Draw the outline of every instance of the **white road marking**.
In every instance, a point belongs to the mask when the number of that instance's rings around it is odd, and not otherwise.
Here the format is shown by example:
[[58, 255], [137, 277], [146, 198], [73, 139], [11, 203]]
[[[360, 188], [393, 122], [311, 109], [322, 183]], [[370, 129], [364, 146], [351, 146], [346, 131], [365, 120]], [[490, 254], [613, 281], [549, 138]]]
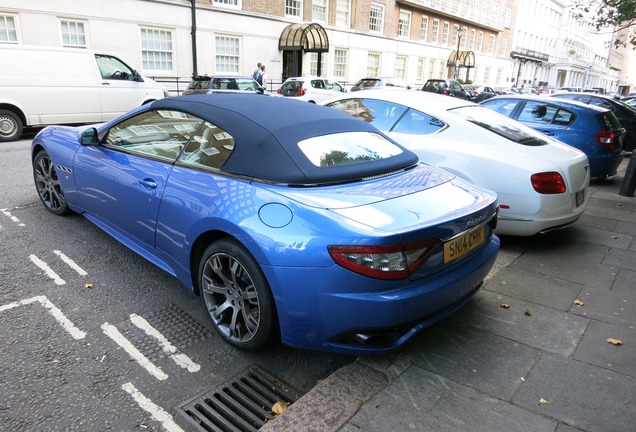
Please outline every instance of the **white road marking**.
[[139, 391], [132, 383], [129, 382], [122, 385], [121, 388], [132, 396], [139, 406], [151, 415], [156, 421], [160, 422], [163, 428], [164, 429], [169, 432], [184, 432], [184, 430], [174, 422], [173, 418], [170, 414], [154, 403]]
[[169, 340], [153, 327], [142, 317], [131, 313], [130, 318], [133, 324], [142, 330], [148, 335], [158, 340], [164, 352], [170, 356], [179, 366], [186, 369], [192, 373], [196, 372], [200, 370], [200, 365], [194, 362], [186, 355], [182, 353], [178, 353], [178, 348], [171, 344]]
[[74, 270], [81, 276], [86, 276], [88, 273], [79, 266], [70, 258], [58, 250], [54, 250], [54, 253], [59, 256], [62, 260]]
[[147, 358], [129, 341], [122, 335], [116, 327], [105, 322], [101, 327], [104, 333], [116, 342], [121, 347], [141, 366], [154, 377], [160, 380], [166, 380], [169, 376], [156, 366]]
[[7, 216], [14, 222], [19, 226], [23, 227], [25, 224], [20, 222], [20, 220], [16, 217], [11, 215], [11, 213], [6, 209], [1, 209], [0, 211]]
[[61, 310], [51, 303], [46, 296], [37, 296], [32, 298], [19, 301], [0, 306], [0, 313], [13, 308], [38, 302], [44, 307], [49, 310], [49, 312], [75, 340], [83, 339], [86, 335], [86, 333], [78, 329], [61, 311]]
[[29, 255], [31, 261], [46, 273], [49, 278], [53, 279], [54, 283], [59, 286], [67, 283], [57, 275], [45, 262], [41, 260], [35, 255]]

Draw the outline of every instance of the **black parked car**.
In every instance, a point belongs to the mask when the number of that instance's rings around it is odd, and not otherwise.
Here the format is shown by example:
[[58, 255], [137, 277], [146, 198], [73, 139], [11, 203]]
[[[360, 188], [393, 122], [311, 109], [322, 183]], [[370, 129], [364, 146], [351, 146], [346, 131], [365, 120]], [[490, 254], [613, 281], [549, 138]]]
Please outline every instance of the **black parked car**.
[[453, 97], [458, 97], [464, 99], [471, 100], [471, 96], [469, 92], [464, 89], [460, 82], [454, 79], [428, 79], [422, 88], [422, 91], [432, 92], [447, 95]]
[[255, 80], [250, 77], [222, 76], [197, 76], [192, 79], [186, 90], [183, 91], [182, 95], [201, 94], [226, 93], [241, 93], [245, 92], [263, 94], [265, 89], [261, 86]]
[[470, 95], [470, 100], [477, 103], [495, 96], [496, 94], [495, 90], [491, 87], [487, 86], [475, 85], [468, 85], [463, 88], [468, 91]]
[[582, 92], [570, 92], [551, 95], [550, 96], [565, 99], [574, 100], [592, 105], [598, 106], [609, 109], [613, 112], [627, 132], [623, 145], [624, 151], [632, 152], [636, 147], [636, 108], [629, 105], [620, 100], [607, 95]]

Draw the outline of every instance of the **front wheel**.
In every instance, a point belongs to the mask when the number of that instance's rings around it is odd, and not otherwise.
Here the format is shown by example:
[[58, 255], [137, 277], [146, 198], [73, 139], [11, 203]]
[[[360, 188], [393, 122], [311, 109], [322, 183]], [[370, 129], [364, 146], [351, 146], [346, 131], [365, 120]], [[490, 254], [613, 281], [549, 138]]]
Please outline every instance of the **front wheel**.
[[24, 125], [20, 117], [13, 112], [8, 110], [0, 110], [0, 142], [5, 142], [17, 140], [21, 137], [23, 130]]
[[46, 208], [52, 213], [59, 215], [65, 215], [70, 213], [70, 209], [62, 191], [57, 173], [47, 152], [43, 150], [36, 154], [33, 165], [34, 180], [39, 197]]
[[268, 345], [278, 334], [277, 317], [272, 296], [267, 281], [256, 261], [242, 245], [232, 239], [222, 239], [210, 245], [203, 254], [199, 268], [199, 285], [204, 303], [213, 325], [220, 336], [232, 346], [248, 351], [256, 351]]

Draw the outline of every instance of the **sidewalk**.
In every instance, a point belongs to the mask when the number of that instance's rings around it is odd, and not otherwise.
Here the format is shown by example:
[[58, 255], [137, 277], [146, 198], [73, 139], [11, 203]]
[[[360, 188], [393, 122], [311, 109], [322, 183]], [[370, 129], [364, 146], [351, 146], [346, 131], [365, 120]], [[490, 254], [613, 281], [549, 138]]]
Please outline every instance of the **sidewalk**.
[[[594, 181], [589, 187], [590, 199], [584, 216], [570, 228], [542, 237], [530, 239], [502, 239], [505, 247], [483, 289], [457, 314], [421, 335], [415, 343], [399, 354], [389, 357], [361, 358], [332, 374], [260, 431], [295, 431], [388, 432], [416, 431], [527, 432], [531, 431], [568, 432], [615, 432], [636, 430], [636, 412], [636, 198], [618, 195], [628, 159], [622, 163], [618, 176], [605, 181]], [[622, 341], [622, 345], [610, 344], [609, 337]]]

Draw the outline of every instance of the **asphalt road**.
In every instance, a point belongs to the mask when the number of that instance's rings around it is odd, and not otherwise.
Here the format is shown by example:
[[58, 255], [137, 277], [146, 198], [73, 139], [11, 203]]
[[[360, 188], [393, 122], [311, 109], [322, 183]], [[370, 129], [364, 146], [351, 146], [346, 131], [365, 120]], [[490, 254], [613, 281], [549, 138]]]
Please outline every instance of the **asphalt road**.
[[79, 215], [60, 217], [49, 214], [41, 204], [34, 187], [30, 162], [30, 140], [0, 144], [0, 329], [0, 429], [8, 431], [166, 431], [195, 430], [182, 413], [182, 403], [205, 391], [231, 381], [237, 375], [254, 366], [303, 394], [311, 389], [316, 383], [355, 358], [293, 349], [280, 346], [258, 353], [245, 353], [229, 347], [214, 333], [198, 297], [191, 295], [172, 277], [127, 249]]

